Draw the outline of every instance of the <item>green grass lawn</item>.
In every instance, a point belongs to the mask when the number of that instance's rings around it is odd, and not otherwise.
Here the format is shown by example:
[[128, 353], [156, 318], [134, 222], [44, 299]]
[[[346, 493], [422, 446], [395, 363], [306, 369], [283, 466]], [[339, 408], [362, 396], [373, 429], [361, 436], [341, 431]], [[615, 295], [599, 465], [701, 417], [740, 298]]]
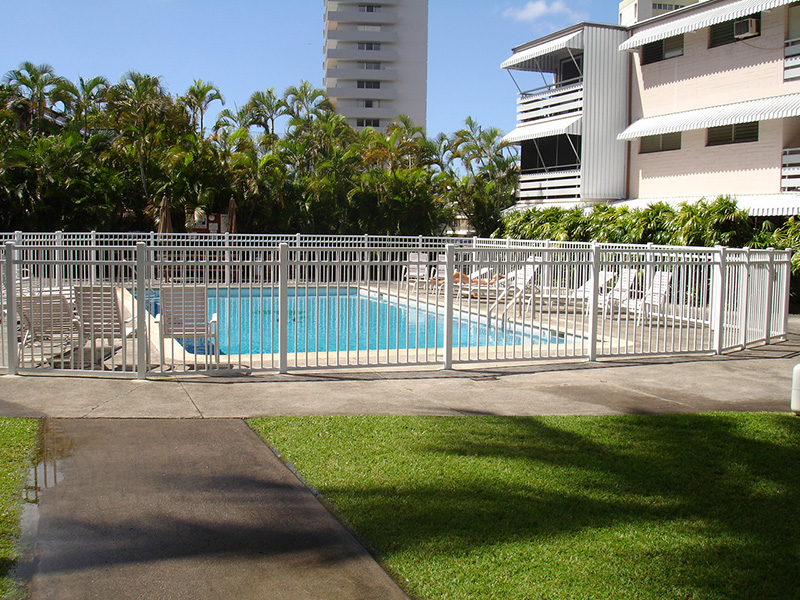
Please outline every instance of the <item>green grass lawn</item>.
[[752, 600], [800, 598], [800, 418], [785, 414], [717, 414], [705, 415], [510, 418], [490, 417], [354, 417], [254, 419], [248, 422], [327, 500], [414, 597], [428, 600], [495, 599], [687, 599]]
[[38, 437], [39, 421], [30, 419], [0, 418], [0, 598], [4, 598], [13, 592], [14, 584], [8, 577], [9, 570], [13, 567], [16, 558], [15, 545], [19, 531], [19, 520], [22, 502], [22, 489], [28, 472], [32, 464], [31, 460], [35, 453]]

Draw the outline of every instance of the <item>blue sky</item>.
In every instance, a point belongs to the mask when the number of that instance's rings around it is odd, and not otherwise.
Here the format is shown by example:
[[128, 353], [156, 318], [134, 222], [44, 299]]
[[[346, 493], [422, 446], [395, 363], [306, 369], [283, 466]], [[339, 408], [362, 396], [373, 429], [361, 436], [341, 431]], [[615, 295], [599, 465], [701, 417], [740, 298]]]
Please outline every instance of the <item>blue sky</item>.
[[[160, 76], [171, 93], [182, 95], [196, 77], [216, 84], [225, 96], [228, 108], [245, 103], [252, 92], [273, 86], [278, 94], [304, 80], [322, 87], [323, 0], [97, 0], [0, 0], [0, 22], [4, 24], [0, 42], [0, 74], [17, 67], [23, 61], [52, 64], [58, 74], [74, 80], [102, 75], [115, 82], [129, 69]], [[515, 85], [499, 64], [510, 56], [512, 47], [583, 20], [616, 23], [618, 2], [606, 0], [429, 0], [428, 134], [456, 131], [470, 115], [485, 127], [494, 126], [506, 132], [513, 129], [515, 120]]]

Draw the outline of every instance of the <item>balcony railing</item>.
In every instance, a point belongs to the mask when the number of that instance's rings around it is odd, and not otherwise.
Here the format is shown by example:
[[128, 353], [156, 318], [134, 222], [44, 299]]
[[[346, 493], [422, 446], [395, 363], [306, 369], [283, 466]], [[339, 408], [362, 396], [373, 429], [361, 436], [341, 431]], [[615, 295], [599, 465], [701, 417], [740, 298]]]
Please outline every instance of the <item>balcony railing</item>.
[[582, 114], [584, 97], [583, 82], [582, 77], [571, 80], [549, 85], [533, 90], [521, 93], [517, 102], [517, 126], [529, 125], [536, 121]]
[[800, 191], [800, 148], [790, 148], [783, 151], [781, 177], [781, 192], [795, 192]]
[[581, 170], [579, 165], [570, 165], [546, 170], [525, 171], [520, 174], [518, 196], [520, 200], [532, 199], [547, 200], [545, 199], [560, 200], [581, 197]]
[[785, 40], [784, 59], [784, 81], [788, 81], [800, 78], [800, 38]]

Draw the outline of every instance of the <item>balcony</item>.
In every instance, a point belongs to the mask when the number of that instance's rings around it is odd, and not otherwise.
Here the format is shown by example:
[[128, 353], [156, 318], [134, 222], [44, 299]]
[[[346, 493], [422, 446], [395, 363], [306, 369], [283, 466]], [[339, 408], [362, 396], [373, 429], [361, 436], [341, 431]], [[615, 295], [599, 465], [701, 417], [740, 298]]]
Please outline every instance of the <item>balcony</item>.
[[396, 24], [398, 20], [398, 14], [394, 11], [384, 11], [368, 13], [355, 10], [342, 10], [338, 11], [329, 11], [326, 18], [330, 22], [355, 23]]
[[788, 81], [800, 79], [800, 38], [790, 39], [785, 41], [784, 56], [784, 81]]
[[342, 67], [336, 68], [328, 69], [326, 73], [326, 80], [350, 80], [354, 81], [359, 80], [392, 81], [396, 80], [396, 70], [383, 68], [381, 69], [367, 69]]
[[396, 43], [399, 39], [396, 31], [364, 31], [356, 29], [326, 29], [326, 35], [327, 39], [340, 41], [363, 42]]
[[397, 98], [397, 90], [389, 88], [373, 89], [366, 89], [358, 88], [354, 86], [348, 87], [325, 87], [328, 94], [331, 98], [354, 99], [366, 99], [389, 100], [393, 100]]
[[394, 50], [359, 50], [354, 46], [352, 47], [340, 47], [329, 49], [326, 54], [327, 58], [330, 60], [369, 61], [392, 62], [398, 60], [398, 52]]
[[583, 111], [584, 90], [582, 77], [569, 81], [556, 83], [520, 94], [517, 103], [517, 127], [530, 125], [539, 120], [560, 118], [581, 115]]
[[796, 192], [800, 191], [800, 148], [790, 148], [783, 151], [781, 175], [781, 192]]
[[519, 179], [519, 187], [517, 195], [520, 201], [577, 199], [581, 197], [581, 170], [579, 165], [566, 165], [561, 167], [545, 170], [522, 172]]

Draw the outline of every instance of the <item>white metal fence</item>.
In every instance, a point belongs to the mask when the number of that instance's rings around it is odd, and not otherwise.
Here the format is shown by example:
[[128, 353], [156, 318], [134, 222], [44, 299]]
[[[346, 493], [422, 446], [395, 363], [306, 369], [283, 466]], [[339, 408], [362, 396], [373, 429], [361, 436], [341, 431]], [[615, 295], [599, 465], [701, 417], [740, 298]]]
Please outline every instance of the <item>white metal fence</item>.
[[789, 251], [591, 244], [444, 238], [353, 236], [295, 236], [63, 233], [33, 234], [5, 233], [0, 262], [2, 317], [0, 324], [0, 367], [9, 373], [62, 370], [132, 377], [198, 371], [257, 370], [438, 364], [448, 368], [461, 363], [717, 352], [780, 340], [787, 332], [790, 255]]

